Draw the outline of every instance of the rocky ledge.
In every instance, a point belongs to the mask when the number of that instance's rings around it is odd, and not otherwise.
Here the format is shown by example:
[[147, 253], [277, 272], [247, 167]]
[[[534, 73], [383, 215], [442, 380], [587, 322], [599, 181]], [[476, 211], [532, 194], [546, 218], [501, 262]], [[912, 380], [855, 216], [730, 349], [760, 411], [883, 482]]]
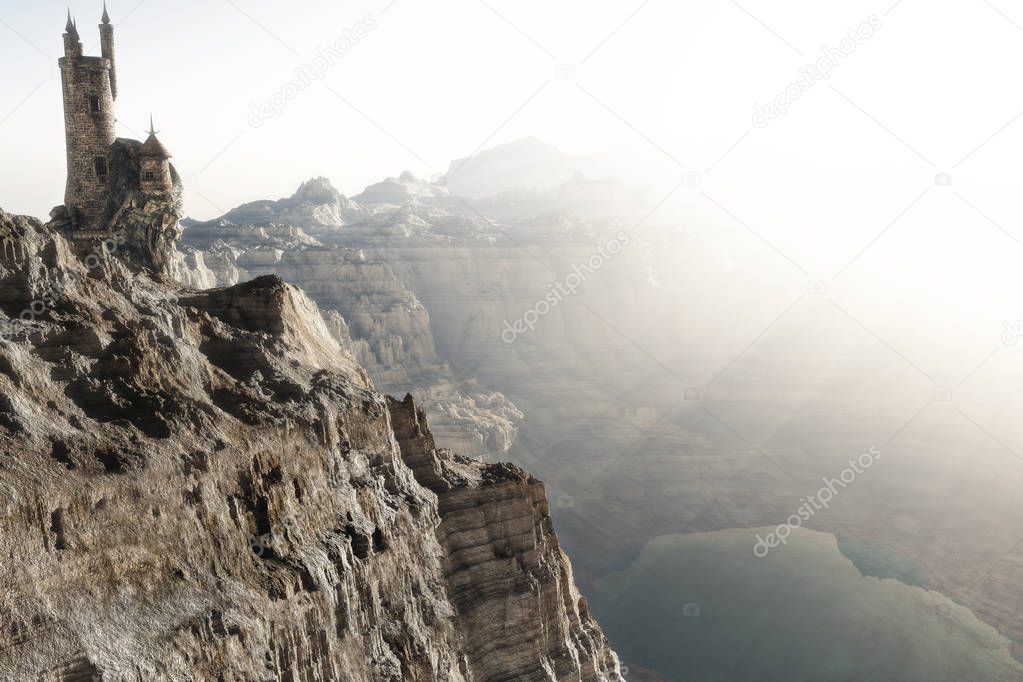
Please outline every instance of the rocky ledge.
[[78, 259], [66, 241], [35, 220], [0, 213], [0, 307], [5, 315], [0, 347], [0, 679], [87, 680], [621, 680], [617, 661], [573, 584], [570, 567], [553, 531], [542, 485], [511, 465], [489, 465], [438, 451], [413, 400], [389, 401], [375, 391], [358, 363], [331, 335], [311, 300], [273, 275], [212, 292], [182, 289], [109, 253], [91, 262]]
[[437, 533], [445, 550], [444, 571], [451, 599], [455, 604], [469, 662], [481, 679], [495, 680], [602, 679], [617, 676], [617, 660], [574, 584], [568, 559], [561, 549], [552, 525], [544, 484], [508, 463], [489, 464], [437, 449], [423, 414], [409, 394], [400, 402], [388, 397], [392, 424], [404, 460], [419, 481], [438, 496], [441, 522]]

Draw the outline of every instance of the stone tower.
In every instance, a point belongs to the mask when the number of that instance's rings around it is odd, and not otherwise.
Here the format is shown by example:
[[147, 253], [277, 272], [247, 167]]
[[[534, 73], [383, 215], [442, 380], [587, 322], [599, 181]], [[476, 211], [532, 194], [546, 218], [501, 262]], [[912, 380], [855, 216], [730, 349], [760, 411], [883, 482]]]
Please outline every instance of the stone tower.
[[140, 189], [145, 193], [154, 193], [170, 191], [172, 185], [169, 160], [171, 155], [157, 137], [151, 117], [149, 136], [139, 150], [140, 178]]
[[101, 27], [102, 57], [84, 56], [77, 27], [69, 13], [64, 35], [64, 57], [58, 60], [61, 72], [67, 160], [67, 181], [65, 195], [65, 205], [75, 232], [87, 232], [101, 229], [108, 195], [110, 171], [110, 145], [115, 141], [115, 121], [114, 110], [115, 84], [113, 29], [105, 5]]

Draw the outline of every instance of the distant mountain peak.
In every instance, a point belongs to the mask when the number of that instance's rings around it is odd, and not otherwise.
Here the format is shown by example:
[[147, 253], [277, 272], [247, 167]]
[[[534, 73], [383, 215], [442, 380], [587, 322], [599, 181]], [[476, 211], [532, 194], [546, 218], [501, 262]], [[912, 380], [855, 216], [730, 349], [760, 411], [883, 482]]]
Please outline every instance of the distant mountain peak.
[[273, 223], [296, 226], [311, 231], [324, 229], [331, 230], [341, 227], [346, 224], [346, 217], [357, 212], [359, 208], [331, 184], [330, 180], [321, 176], [303, 182], [292, 196], [277, 200], [262, 200], [245, 203], [228, 212], [222, 218], [235, 225], [261, 225]]
[[341, 204], [346, 201], [344, 195], [334, 187], [328, 178], [320, 176], [308, 180], [302, 183], [292, 197], [293, 200], [315, 204]]
[[434, 200], [444, 201], [450, 198], [448, 192], [444, 187], [417, 177], [407, 169], [396, 178], [390, 177], [382, 181], [368, 186], [359, 194], [353, 197], [353, 201], [363, 206], [379, 204], [388, 204], [403, 205], [423, 200], [427, 201]]
[[535, 137], [527, 137], [483, 150], [469, 157], [451, 161], [444, 181], [453, 193], [476, 197], [491, 196], [520, 189], [547, 190], [566, 182], [577, 169], [578, 161], [550, 143]]

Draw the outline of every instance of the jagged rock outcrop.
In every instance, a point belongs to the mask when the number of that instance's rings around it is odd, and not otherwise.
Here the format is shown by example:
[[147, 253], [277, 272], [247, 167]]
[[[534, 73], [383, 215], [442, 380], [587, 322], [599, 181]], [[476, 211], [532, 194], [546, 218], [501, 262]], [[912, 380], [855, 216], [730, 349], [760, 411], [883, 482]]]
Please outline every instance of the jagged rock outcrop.
[[[77, 249], [99, 256], [105, 252], [118, 251], [121, 259], [128, 260], [158, 273], [172, 273], [179, 269], [175, 264], [179, 257], [176, 246], [181, 233], [180, 221], [183, 212], [182, 181], [173, 165], [169, 166], [171, 185], [166, 191], [141, 191], [140, 186], [140, 151], [143, 143], [133, 139], [118, 138], [110, 147], [110, 176], [107, 203], [99, 231], [110, 236], [103, 241], [78, 242]], [[71, 238], [75, 232], [65, 206], [57, 206], [50, 214], [49, 230], [62, 233]]]
[[370, 207], [381, 204], [403, 205], [432, 200], [450, 200], [450, 193], [442, 186], [419, 179], [409, 171], [405, 171], [397, 178], [391, 177], [367, 187], [352, 199], [361, 207]]
[[167, 285], [112, 254], [89, 266], [37, 221], [0, 213], [0, 309], [8, 317], [0, 347], [0, 679], [102, 680], [620, 680], [615, 658], [574, 590], [567, 561], [558, 548], [540, 485], [515, 469], [438, 456], [447, 487], [438, 494], [435, 484], [409, 454], [409, 426], [372, 386], [354, 358], [335, 342], [311, 300], [275, 276], [220, 290], [197, 291]]
[[[434, 334], [428, 312], [408, 287], [385, 262], [367, 257], [364, 251], [321, 242], [301, 228], [273, 223], [242, 227], [223, 219], [206, 223], [187, 222], [175, 277], [186, 284], [205, 283], [210, 273], [219, 287], [267, 274], [275, 274], [302, 288], [328, 316], [328, 326], [339, 342], [351, 350], [382, 390], [402, 392], [414, 385], [436, 431], [445, 442], [467, 454], [501, 454], [512, 444], [522, 412], [501, 393], [483, 388], [469, 378], [458, 378], [439, 358], [433, 343]], [[316, 206], [306, 206], [306, 214], [318, 213]]]
[[[467, 643], [467, 656], [474, 670], [487, 679], [524, 681], [574, 678], [617, 678], [617, 661], [573, 582], [570, 564], [560, 548], [550, 519], [544, 485], [511, 464], [487, 464], [437, 449], [423, 413], [408, 394], [402, 402], [388, 397], [391, 418], [402, 456], [419, 481], [438, 496], [441, 521], [438, 534], [446, 551], [445, 574], [459, 617], [457, 622]], [[513, 649], [504, 648], [501, 643], [510, 640], [519, 644]]]
[[224, 216], [225, 220], [235, 224], [266, 223], [274, 222], [300, 226], [311, 225], [330, 231], [343, 226], [351, 214], [358, 210], [358, 206], [335, 189], [326, 178], [318, 177], [303, 183], [292, 197], [271, 201], [256, 201], [245, 204], [234, 209]]

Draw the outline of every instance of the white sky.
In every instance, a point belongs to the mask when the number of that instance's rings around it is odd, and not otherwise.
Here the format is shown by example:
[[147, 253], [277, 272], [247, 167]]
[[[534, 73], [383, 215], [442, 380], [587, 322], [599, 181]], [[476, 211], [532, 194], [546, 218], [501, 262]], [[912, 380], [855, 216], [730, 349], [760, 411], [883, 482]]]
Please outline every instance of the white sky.
[[[212, 217], [246, 200], [289, 195], [304, 178], [326, 174], [346, 195], [406, 168], [424, 177], [445, 170], [449, 160], [531, 134], [575, 153], [625, 146], [658, 162], [652, 170], [667, 190], [689, 169], [704, 173], [701, 187], [682, 189], [670, 202], [697, 219], [735, 224], [727, 213], [739, 218], [809, 273], [832, 276], [929, 186], [930, 192], [902, 220], [954, 217], [997, 251], [1022, 248], [1007, 237], [1023, 219], [1017, 191], [1023, 177], [1016, 161], [1023, 146], [1023, 97], [1016, 66], [1023, 62], [1023, 11], [1004, 0], [967, 0], [823, 3], [808, 0], [719, 2], [657, 0], [620, 2], [473, 0], [294, 1], [237, 0], [111, 0], [110, 14], [117, 25], [120, 135], [140, 137], [152, 111], [176, 165], [189, 181], [186, 211], [196, 218]], [[56, 66], [65, 9], [64, 0], [0, 1], [0, 61], [5, 76], [0, 94], [0, 207], [41, 216], [61, 200], [65, 175], [60, 97]], [[789, 113], [761, 129], [751, 125], [754, 103], [766, 103], [799, 76], [799, 70], [874, 14], [882, 28], [790, 106]], [[249, 125], [250, 104], [267, 100], [317, 53], [371, 14], [377, 26], [316, 83], [258, 129]], [[97, 54], [99, 1], [71, 1], [87, 49]], [[953, 187], [934, 187], [934, 174], [952, 172]], [[555, 78], [561, 63], [575, 65], [575, 78]]]
[[[974, 391], [966, 410], [1018, 448], [1023, 436], [1014, 410], [994, 419], [999, 406], [1017, 406], [1023, 387], [1023, 363], [1002, 340], [1003, 324], [1023, 320], [1023, 195], [1023, 84], [1023, 8], [1006, 0], [881, 0], [874, 2], [631, 0], [624, 2], [508, 0], [295, 0], [111, 0], [111, 16], [117, 25], [120, 135], [140, 137], [151, 112], [187, 183], [186, 212], [197, 218], [211, 218], [244, 201], [290, 195], [303, 179], [325, 174], [346, 194], [407, 169], [425, 177], [446, 170], [449, 160], [525, 136], [537, 136], [575, 154], [620, 147], [648, 159], [645, 167], [623, 167], [623, 172], [655, 177], [663, 193], [679, 185], [686, 171], [700, 173], [700, 185], [680, 187], [654, 218], [718, 239], [711, 249], [681, 256], [682, 268], [754, 252], [761, 267], [726, 268], [691, 294], [716, 307], [737, 301], [721, 334], [735, 339], [730, 354], [789, 329], [776, 321], [809, 307], [879, 352], [893, 351], [941, 384]], [[62, 200], [66, 168], [57, 64], [65, 13], [64, 0], [0, 1], [0, 208], [42, 216]], [[250, 106], [277, 93], [299, 68], [369, 14], [377, 26], [313, 87], [288, 102], [282, 114], [253, 129], [249, 124]], [[753, 127], [754, 104], [765, 104], [798, 78], [802, 69], [873, 15], [882, 27], [767, 127]], [[99, 1], [71, 1], [89, 52], [97, 54]], [[784, 344], [823, 344], [828, 325], [806, 324], [779, 337]], [[808, 280], [826, 279], [827, 297], [807, 295]], [[556, 78], [558, 64], [575, 65], [575, 78]], [[935, 175], [950, 172], [952, 186], [936, 186]]]

